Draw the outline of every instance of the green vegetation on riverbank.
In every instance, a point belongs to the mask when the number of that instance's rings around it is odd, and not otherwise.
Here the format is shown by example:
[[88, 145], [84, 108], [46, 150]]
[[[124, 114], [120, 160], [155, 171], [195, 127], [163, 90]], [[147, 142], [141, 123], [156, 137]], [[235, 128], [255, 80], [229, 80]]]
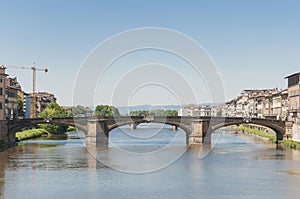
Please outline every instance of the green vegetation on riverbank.
[[[35, 138], [42, 137], [46, 137], [52, 135], [58, 135], [56, 134], [51, 134], [50, 132], [43, 128], [36, 128], [32, 129], [24, 130], [20, 132], [17, 132], [16, 134], [16, 138], [18, 141], [22, 141], [23, 140]], [[66, 132], [76, 132], [77, 130], [78, 129], [72, 126], [69, 126]], [[1, 139], [0, 141], [0, 149], [1, 147]]]
[[18, 141], [20, 141], [28, 139], [40, 137], [44, 136], [48, 136], [49, 134], [49, 132], [44, 129], [39, 128], [37, 129], [30, 129], [19, 132], [16, 133], [16, 137]]
[[[274, 135], [272, 135], [264, 131], [258, 130], [250, 127], [240, 126], [236, 129], [239, 131], [245, 132], [259, 136], [264, 138], [268, 138], [270, 140], [274, 143], [276, 142], [276, 136]], [[291, 140], [280, 140], [278, 143], [282, 145], [284, 147], [290, 148], [298, 150], [300, 150], [300, 142], [295, 141]]]
[[77, 132], [79, 130], [77, 128], [73, 126], [69, 126], [67, 129], [67, 132]]
[[[26, 130], [19, 132], [16, 133], [16, 138], [18, 141], [45, 136], [54, 135], [64, 135], [66, 131], [67, 132], [73, 132], [78, 130], [74, 127], [71, 127], [66, 125], [46, 124], [38, 124], [37, 128]], [[64, 109], [55, 102], [51, 102], [46, 108], [46, 109], [39, 114], [39, 117], [46, 118], [61, 117], [65, 117], [68, 115], [67, 114]]]
[[273, 142], [275, 143], [276, 141], [276, 135], [272, 135], [264, 131], [259, 130], [249, 127], [244, 126], [240, 126], [236, 129], [239, 131], [245, 132], [256, 135], [262, 137], [267, 138]]
[[300, 150], [300, 142], [295, 141], [291, 140], [283, 140], [278, 142], [283, 145], [285, 147], [291, 148], [293, 149]]

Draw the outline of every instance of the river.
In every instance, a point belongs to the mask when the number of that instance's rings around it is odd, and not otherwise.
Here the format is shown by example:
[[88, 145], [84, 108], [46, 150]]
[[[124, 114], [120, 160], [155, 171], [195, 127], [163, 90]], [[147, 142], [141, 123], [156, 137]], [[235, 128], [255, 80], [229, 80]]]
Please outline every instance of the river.
[[[129, 198], [248, 198], [299, 198], [300, 192], [300, 152], [295, 150], [276, 149], [276, 145], [269, 144], [252, 136], [228, 134], [213, 134], [212, 139], [215, 144], [211, 152], [199, 159], [199, 149], [188, 150], [171, 163], [153, 171], [140, 173], [129, 172], [121, 169], [120, 165], [106, 166], [105, 162], [97, 161], [86, 148], [82, 139], [62, 139], [52, 140], [38, 139], [21, 142], [15, 147], [0, 153], [0, 198], [20, 198], [24, 199], [41, 198], [45, 199], [62, 198], [120, 198], [124, 199]], [[185, 134], [181, 129], [174, 133], [169, 127], [161, 129], [161, 133], [149, 141], [147, 135], [156, 128], [139, 128], [133, 132], [145, 136], [138, 142], [132, 141], [128, 135], [124, 136], [123, 131], [131, 132], [129, 128], [125, 127], [122, 129], [115, 129], [110, 136], [110, 149], [120, 147], [149, 150], [146, 146], [162, 146], [172, 141], [172, 146], [175, 150], [185, 148]], [[166, 160], [167, 155], [156, 162], [150, 162], [149, 165], [156, 165]], [[140, 162], [139, 167], [144, 168], [144, 163]]]

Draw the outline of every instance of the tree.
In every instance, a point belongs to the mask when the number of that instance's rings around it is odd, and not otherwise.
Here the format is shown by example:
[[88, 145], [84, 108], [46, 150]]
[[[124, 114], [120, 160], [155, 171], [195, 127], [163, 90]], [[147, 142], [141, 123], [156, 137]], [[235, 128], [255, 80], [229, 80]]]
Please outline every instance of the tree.
[[40, 113], [39, 116], [45, 118], [62, 117], [66, 117], [67, 115], [66, 111], [58, 104], [56, 102], [53, 102], [49, 103], [45, 110]]
[[[67, 115], [66, 111], [58, 104], [55, 102], [51, 102], [46, 108], [46, 109], [39, 114], [39, 117], [46, 118], [62, 117], [66, 117]], [[60, 125], [44, 124], [40, 124], [39, 127], [44, 129], [48, 131], [51, 134], [64, 134], [66, 131], [68, 127], [69, 126], [64, 125]]]
[[75, 106], [71, 108], [71, 114], [67, 116], [75, 116], [73, 117], [80, 116], [90, 116], [92, 112], [90, 108], [88, 107], [84, 107], [80, 105], [76, 106]]
[[149, 116], [149, 111], [143, 110], [139, 110], [141, 111], [132, 111], [130, 112], [130, 116]]
[[174, 110], [166, 110], [166, 115], [169, 116], [178, 116], [178, 111]]
[[120, 116], [119, 110], [116, 107], [107, 105], [98, 105], [95, 110], [95, 116], [102, 116], [106, 117], [113, 116]]
[[18, 100], [17, 98], [18, 102], [17, 110], [18, 112], [18, 116], [23, 116], [24, 112], [23, 114], [23, 101], [20, 95], [17, 96]]

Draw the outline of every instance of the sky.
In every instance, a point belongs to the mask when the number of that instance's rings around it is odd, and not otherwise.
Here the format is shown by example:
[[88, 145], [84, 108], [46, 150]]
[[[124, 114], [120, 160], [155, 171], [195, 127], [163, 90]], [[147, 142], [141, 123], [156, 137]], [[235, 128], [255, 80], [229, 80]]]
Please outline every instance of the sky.
[[[203, 47], [215, 65], [222, 79], [224, 96], [224, 100], [229, 100], [237, 96], [243, 89], [286, 88], [287, 83], [284, 77], [290, 74], [300, 71], [300, 2], [285, 0], [248, 0], [166, 1], [153, 0], [149, 1], [129, 1], [42, 0], [0, 0], [0, 25], [1, 29], [0, 40], [0, 65], [31, 66], [34, 61], [39, 68], [49, 68], [49, 73], [37, 72], [37, 90], [54, 93], [60, 105], [76, 105], [77, 101], [74, 101], [74, 89], [82, 67], [93, 50], [102, 42], [116, 34], [133, 29], [147, 27], [158, 27], [177, 31], [193, 39]], [[174, 66], [173, 76], [167, 72], [164, 76], [167, 82], [172, 82], [179, 70], [177, 82], [178, 88], [184, 84], [180, 84], [180, 79], [186, 68], [181, 68], [185, 63], [177, 61], [178, 57], [163, 55], [164, 62], [160, 60], [163, 53], [145, 51], [141, 53], [135, 53], [130, 61], [121, 58], [112, 67], [110, 73], [106, 73], [106, 83], [101, 83], [98, 76], [97, 85], [91, 87], [88, 83], [83, 86], [94, 91], [94, 103], [120, 105], [159, 104], [194, 103], [205, 103], [211, 100], [211, 89], [205, 89], [205, 82], [189, 76], [193, 71], [186, 72], [183, 78], [190, 87], [196, 88], [193, 92], [188, 89], [182, 88], [184, 92], [180, 93], [179, 100], [176, 92], [167, 86], [156, 84], [149, 84], [151, 78], [140, 87], [136, 85], [122, 98], [123, 93], [113, 89], [119, 88], [114, 78], [119, 81], [130, 68], [120, 68], [124, 65], [129, 65], [134, 68], [137, 64], [141, 65], [155, 62]], [[26, 92], [32, 92], [32, 72], [28, 70], [8, 68], [7, 73], [11, 76], [16, 76]], [[135, 75], [150, 75], [145, 68]], [[83, 100], [90, 97], [82, 93], [81, 103], [90, 103]], [[127, 81], [131, 82], [136, 77], [130, 77]], [[190, 92], [196, 94], [188, 99]], [[157, 65], [148, 66], [156, 70]], [[164, 70], [162, 65], [157, 74]], [[112, 100], [109, 96], [109, 92], [114, 96]]]

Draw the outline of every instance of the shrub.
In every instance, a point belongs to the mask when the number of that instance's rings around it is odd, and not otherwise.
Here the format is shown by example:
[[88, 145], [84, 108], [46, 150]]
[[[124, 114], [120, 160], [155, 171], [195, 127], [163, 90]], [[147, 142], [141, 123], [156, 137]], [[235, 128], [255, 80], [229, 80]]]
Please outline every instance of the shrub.
[[77, 128], [73, 126], [69, 126], [67, 129], [67, 132], [77, 132], [79, 130]]
[[293, 149], [300, 150], [300, 142], [295, 141], [291, 140], [283, 140], [279, 142], [285, 147], [288, 147]]
[[20, 141], [22, 140], [34, 138], [44, 136], [48, 136], [49, 134], [49, 132], [44, 129], [28, 129], [30, 130], [25, 130], [21, 132], [17, 132], [16, 134], [16, 138]]

